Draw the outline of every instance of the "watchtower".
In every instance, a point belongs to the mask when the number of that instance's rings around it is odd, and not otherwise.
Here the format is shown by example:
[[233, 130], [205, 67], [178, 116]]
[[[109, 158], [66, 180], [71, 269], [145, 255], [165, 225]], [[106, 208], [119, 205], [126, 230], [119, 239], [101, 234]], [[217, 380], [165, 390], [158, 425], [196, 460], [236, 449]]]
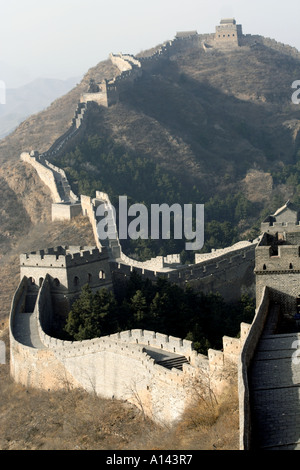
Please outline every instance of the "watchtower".
[[215, 41], [215, 46], [223, 48], [234, 48], [240, 46], [240, 39], [242, 36], [242, 25], [237, 25], [235, 18], [231, 18], [227, 19], [221, 19], [220, 24], [216, 26]]
[[50, 284], [52, 305], [56, 323], [59, 324], [61, 320], [65, 319], [72, 303], [80, 294], [81, 290], [84, 285], [88, 284], [93, 291], [103, 288], [112, 289], [112, 285], [111, 274], [107, 249], [103, 247], [101, 251], [95, 247], [65, 246], [60, 246], [37, 252], [28, 253], [20, 255], [20, 275], [22, 280], [24, 276], [28, 279], [28, 286], [27, 305], [28, 311], [32, 311], [36, 300], [39, 289], [48, 273], [50, 277]]
[[265, 232], [273, 234], [287, 232], [300, 232], [300, 223], [299, 225], [300, 217], [300, 208], [290, 201], [288, 200], [283, 206], [277, 209], [275, 213], [270, 215], [263, 221], [261, 225], [261, 230], [263, 234]]
[[280, 305], [280, 311], [283, 319], [290, 324], [294, 322], [300, 315], [300, 232], [278, 232], [274, 234], [264, 233], [256, 249], [255, 271], [256, 279], [256, 303], [258, 307], [262, 299], [263, 291], [265, 286], [269, 287], [272, 301]]

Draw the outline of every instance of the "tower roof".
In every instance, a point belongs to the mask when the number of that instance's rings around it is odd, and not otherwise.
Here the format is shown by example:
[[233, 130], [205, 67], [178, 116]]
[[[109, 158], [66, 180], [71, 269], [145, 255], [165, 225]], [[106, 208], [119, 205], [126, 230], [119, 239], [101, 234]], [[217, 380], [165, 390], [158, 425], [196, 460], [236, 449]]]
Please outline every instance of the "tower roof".
[[276, 212], [272, 215], [275, 217], [277, 216], [286, 210], [287, 208], [292, 211], [297, 212], [299, 211], [299, 208], [289, 200], [283, 205], [283, 206], [276, 210]]
[[236, 24], [236, 20], [233, 18], [224, 18], [226, 19], [222, 19], [220, 22], [220, 24]]

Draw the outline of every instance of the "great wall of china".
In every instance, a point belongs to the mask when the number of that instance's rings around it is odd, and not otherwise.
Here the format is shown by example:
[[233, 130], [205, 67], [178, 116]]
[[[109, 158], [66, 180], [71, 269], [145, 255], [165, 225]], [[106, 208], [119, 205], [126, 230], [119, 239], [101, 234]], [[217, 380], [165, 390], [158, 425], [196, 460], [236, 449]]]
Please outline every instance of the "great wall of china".
[[[77, 196], [71, 190], [65, 172], [51, 163], [50, 159], [63, 153], [80, 138], [85, 128], [85, 120], [91, 106], [98, 105], [108, 107], [117, 103], [119, 91], [140, 78], [144, 70], [149, 71], [157, 62], [190, 48], [202, 48], [207, 52], [214, 45], [215, 34], [200, 35], [196, 32], [177, 33], [176, 38], [163, 44], [152, 55], [137, 58], [130, 55], [110, 54], [110, 60], [119, 68], [120, 74], [99, 84], [91, 84], [90, 90], [82, 95], [69, 130], [55, 142], [49, 150], [42, 155], [35, 151], [22, 153], [21, 160], [33, 166], [44, 183], [49, 187], [52, 197], [52, 220], [68, 220], [80, 214], [89, 218], [95, 239], [95, 247], [61, 247], [20, 256], [21, 280], [13, 299], [10, 317], [10, 364], [12, 377], [21, 384], [48, 390], [75, 386], [106, 397], [128, 400], [141, 407], [145, 413], [158, 422], [171, 423], [180, 417], [186, 406], [193, 398], [193, 387], [198, 377], [217, 394], [221, 394], [226, 386], [231, 386], [232, 370], [239, 375], [241, 449], [247, 448], [250, 430], [249, 417], [249, 396], [247, 373], [257, 343], [266, 321], [269, 305], [269, 290], [265, 288], [258, 303], [255, 318], [251, 325], [241, 323], [240, 338], [223, 337], [223, 351], [209, 350], [207, 357], [196, 353], [191, 342], [149, 331], [133, 330], [91, 340], [78, 342], [61, 341], [51, 335], [51, 324], [60, 307], [64, 311], [64, 298], [69, 294], [78, 293], [83, 285], [90, 281], [93, 288], [112, 287], [114, 279], [127, 279], [133, 270], [154, 281], [161, 276], [184, 287], [188, 283], [200, 292], [219, 292], [227, 301], [236, 300], [245, 292], [255, 295], [255, 251], [259, 240], [240, 242], [230, 247], [195, 256], [195, 264], [182, 265], [178, 254], [155, 258], [142, 263], [131, 259], [123, 253], [108, 194], [98, 191], [94, 198], [83, 195]], [[113, 236], [107, 241], [99, 240], [97, 229], [97, 209], [101, 203], [111, 215], [109, 231]], [[230, 47], [255, 44], [257, 37], [240, 35], [238, 44], [232, 42]], [[87, 256], [93, 256], [93, 263], [85, 262]]]
[[157, 422], [170, 424], [180, 417], [185, 407], [193, 398], [191, 391], [196, 384], [199, 373], [207, 390], [220, 394], [228, 384], [228, 378], [232, 368], [237, 365], [238, 357], [249, 327], [246, 323], [241, 325], [241, 335], [240, 339], [223, 337], [223, 351], [209, 350], [208, 356], [197, 354], [194, 350], [191, 342], [149, 331], [139, 330], [127, 331], [105, 337], [78, 342], [61, 341], [50, 336], [45, 332], [52, 320], [52, 297], [50, 276], [46, 275], [38, 294], [33, 312], [26, 312], [26, 303], [28, 287], [28, 279], [24, 276], [14, 296], [10, 321], [11, 374], [17, 382], [27, 387], [36, 387], [47, 390], [55, 390], [67, 387], [80, 387], [104, 397], [130, 401], [138, 406], [137, 395], [144, 412]]

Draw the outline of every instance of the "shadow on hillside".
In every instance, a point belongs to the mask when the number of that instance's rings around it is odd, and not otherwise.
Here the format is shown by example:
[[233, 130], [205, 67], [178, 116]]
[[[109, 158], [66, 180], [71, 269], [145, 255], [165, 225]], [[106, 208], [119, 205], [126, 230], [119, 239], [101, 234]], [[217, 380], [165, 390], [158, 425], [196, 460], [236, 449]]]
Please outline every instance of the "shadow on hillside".
[[[143, 120], [153, 120], [158, 124], [160, 129], [165, 129], [174, 137], [188, 146], [199, 163], [205, 163], [205, 167], [211, 171], [218, 172], [234, 171], [236, 176], [241, 176], [251, 167], [255, 164], [269, 170], [275, 156], [287, 162], [292, 162], [294, 155], [294, 143], [290, 129], [283, 127], [277, 116], [274, 120], [275, 113], [281, 111], [281, 107], [267, 103], [242, 100], [222, 90], [211, 85], [206, 79], [199, 81], [182, 72], [179, 66], [174, 62], [167, 62], [159, 73], [155, 74], [144, 73], [143, 77], [123, 91], [120, 95], [120, 105], [112, 107], [99, 113], [99, 121], [96, 127], [109, 135], [113, 136], [112, 123], [115, 113], [126, 111], [127, 116], [120, 131], [120, 136], [133, 131], [130, 127], [130, 114], [136, 114], [140, 117], [141, 130]], [[153, 140], [162, 138], [153, 127]], [[136, 142], [140, 139], [139, 130], [135, 125], [135, 132]]]

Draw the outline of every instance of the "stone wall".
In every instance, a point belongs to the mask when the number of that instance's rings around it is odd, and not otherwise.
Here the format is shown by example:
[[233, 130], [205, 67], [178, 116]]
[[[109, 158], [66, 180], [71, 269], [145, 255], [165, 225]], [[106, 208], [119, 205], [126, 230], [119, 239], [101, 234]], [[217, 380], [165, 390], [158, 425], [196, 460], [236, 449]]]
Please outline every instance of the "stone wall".
[[[47, 334], [51, 327], [53, 313], [51, 289], [51, 278], [47, 275], [39, 291], [34, 311], [40, 344], [40, 347], [31, 347], [17, 341], [14, 335], [14, 319], [22, 313], [25, 302], [28, 279], [24, 277], [17, 290], [12, 305], [10, 321], [11, 374], [15, 381], [29, 387], [51, 390], [74, 387], [81, 387], [87, 391], [108, 398], [127, 400], [142, 408], [146, 415], [160, 423], [170, 424], [180, 418], [186, 407], [194, 398], [195, 379], [201, 374], [217, 395], [222, 393], [228, 382], [227, 368], [230, 363], [235, 369], [244, 334], [238, 339], [223, 337], [223, 351], [209, 350], [208, 356], [197, 354], [191, 342], [154, 332], [141, 330], [133, 330], [95, 339], [77, 342], [61, 341]], [[146, 351], [147, 346], [185, 356], [190, 363], [183, 364], [182, 370], [166, 368], [158, 364]]]
[[296, 224], [293, 222], [275, 222], [271, 224], [271, 223], [267, 222], [263, 222], [261, 225], [261, 231], [262, 233], [267, 232], [265, 233], [275, 234], [278, 232], [282, 233], [287, 232], [300, 232], [300, 224]]
[[52, 206], [52, 213], [51, 211], [53, 221], [57, 221], [70, 220], [77, 216], [82, 214], [82, 208], [80, 203], [69, 204], [61, 203], [53, 203]]
[[[24, 312], [25, 308], [28, 279], [24, 277], [15, 293], [11, 309], [9, 323], [10, 345], [10, 371], [11, 375], [16, 382], [21, 384], [28, 388], [32, 387], [46, 390], [66, 387], [71, 384], [71, 386], [78, 386], [74, 378], [69, 375], [62, 363], [58, 361], [54, 353], [49, 349], [43, 347], [39, 349], [24, 344], [16, 339], [14, 332], [15, 330], [15, 319]], [[39, 305], [44, 308], [48, 304], [43, 302]]]
[[48, 168], [42, 163], [38, 160], [38, 156], [35, 154], [31, 154], [28, 152], [23, 152], [20, 157], [21, 160], [31, 165], [37, 172], [41, 180], [50, 190], [53, 202], [58, 203], [62, 202], [62, 200], [58, 190], [53, 172], [50, 168]]
[[[157, 276], [161, 276], [183, 287], [188, 283], [197, 290], [205, 293], [218, 292], [228, 301], [238, 301], [244, 292], [254, 296], [255, 292], [255, 279], [254, 275], [255, 259], [255, 249], [259, 240], [240, 242], [230, 247], [218, 250], [214, 250], [210, 253], [195, 255], [195, 264], [186, 266], [180, 264], [180, 254], [167, 255], [167, 257], [159, 256], [143, 262], [132, 259], [123, 253], [118, 237], [116, 221], [111, 219], [112, 226], [110, 230], [116, 237], [109, 243], [115, 243], [117, 250], [117, 256], [111, 256], [110, 266], [114, 278], [118, 280], [127, 279], [134, 269], [137, 273], [155, 281]], [[89, 217], [97, 246], [102, 246], [103, 241], [98, 239], [96, 211], [99, 204], [104, 203], [107, 207], [111, 207], [109, 196], [105, 193], [97, 191], [94, 199], [84, 196], [80, 197], [83, 210], [83, 214]]]
[[184, 288], [187, 283], [196, 290], [207, 294], [211, 292], [219, 292], [226, 301], [238, 301], [243, 293], [255, 297], [255, 278], [254, 274], [255, 262], [255, 250], [256, 244], [252, 243], [236, 252], [237, 250], [229, 251], [215, 259], [214, 258], [205, 260], [197, 264], [185, 266], [173, 266], [168, 265], [162, 268], [153, 265], [153, 259], [149, 263], [135, 262], [122, 255], [121, 262], [115, 261], [110, 263], [112, 272], [114, 277], [119, 280], [128, 279], [133, 269], [141, 275], [154, 280], [159, 276], [168, 279], [170, 282], [178, 284]]
[[59, 156], [69, 148], [74, 145], [75, 142], [79, 141], [85, 128], [86, 117], [88, 113], [89, 105], [88, 103], [78, 103], [77, 107], [74, 114], [71, 124], [69, 128], [63, 135], [59, 137], [49, 149], [40, 156], [45, 159]]
[[48, 151], [40, 155], [37, 151], [23, 152], [20, 157], [21, 160], [29, 164], [35, 168], [40, 178], [47, 186], [50, 190], [53, 202], [52, 209], [52, 220], [69, 220], [81, 213], [79, 200], [78, 196], [73, 193], [64, 170], [61, 169], [49, 162], [48, 158], [56, 157], [67, 151], [80, 139], [85, 129], [87, 112], [89, 107], [87, 103], [79, 103], [70, 127], [62, 136], [58, 138]]
[[251, 325], [247, 325], [244, 335], [244, 340], [238, 360], [238, 381], [239, 403], [240, 436], [240, 450], [250, 450], [251, 434], [251, 423], [250, 400], [249, 393], [248, 370], [255, 352], [255, 350], [264, 328], [269, 310], [270, 298], [270, 292], [267, 286], [265, 287], [262, 294], [259, 305], [256, 311], [255, 317]]

